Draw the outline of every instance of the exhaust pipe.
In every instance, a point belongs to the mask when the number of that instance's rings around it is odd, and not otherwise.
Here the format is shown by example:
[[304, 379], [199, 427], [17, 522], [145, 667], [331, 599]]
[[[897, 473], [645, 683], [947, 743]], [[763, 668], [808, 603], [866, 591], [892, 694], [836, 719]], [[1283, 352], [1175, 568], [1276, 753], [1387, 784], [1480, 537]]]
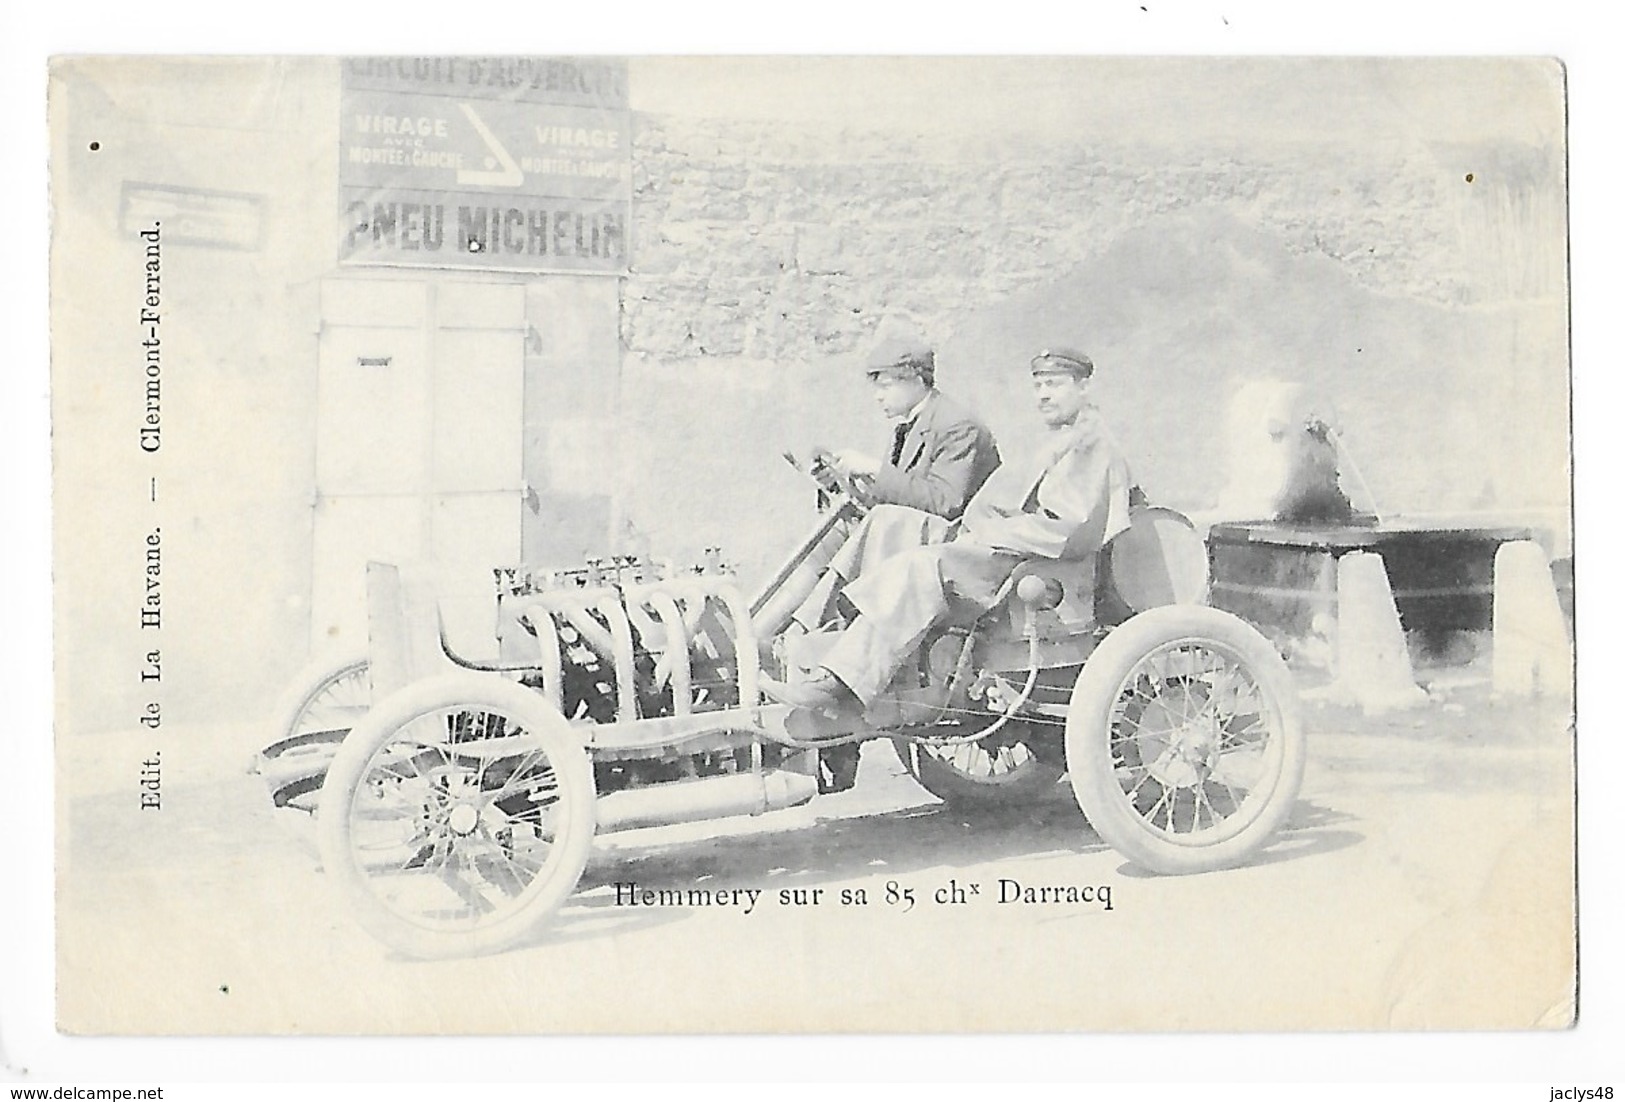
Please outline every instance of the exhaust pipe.
[[816, 777], [777, 768], [760, 773], [744, 773], [686, 781], [670, 782], [616, 792], [597, 798], [596, 809], [599, 832], [665, 825], [738, 815], [756, 815], [805, 803], [817, 793]]

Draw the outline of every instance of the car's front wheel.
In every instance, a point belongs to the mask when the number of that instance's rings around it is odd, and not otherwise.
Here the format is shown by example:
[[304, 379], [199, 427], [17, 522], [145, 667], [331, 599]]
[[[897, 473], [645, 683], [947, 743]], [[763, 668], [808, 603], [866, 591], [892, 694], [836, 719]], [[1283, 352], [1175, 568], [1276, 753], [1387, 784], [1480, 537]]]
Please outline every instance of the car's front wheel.
[[574, 889], [585, 866], [595, 828], [595, 790], [589, 759], [567, 722], [537, 694], [493, 674], [458, 673], [417, 683], [380, 701], [352, 731], [334, 759], [323, 786], [317, 828], [324, 866], [365, 929], [403, 954], [424, 959], [499, 951], [521, 940], [560, 907]]

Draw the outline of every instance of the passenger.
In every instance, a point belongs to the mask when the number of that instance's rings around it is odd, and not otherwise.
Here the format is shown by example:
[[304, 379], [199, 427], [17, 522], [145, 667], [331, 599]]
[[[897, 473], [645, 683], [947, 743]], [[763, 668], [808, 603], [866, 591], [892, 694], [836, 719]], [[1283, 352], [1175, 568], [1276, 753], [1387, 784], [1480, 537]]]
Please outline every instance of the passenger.
[[858, 614], [825, 652], [820, 670], [807, 681], [792, 684], [764, 678], [762, 689], [775, 700], [803, 708], [856, 708], [870, 706], [932, 627], [948, 617], [950, 606], [989, 609], [1016, 566], [1026, 558], [1079, 558], [1095, 554], [1128, 524], [1132, 484], [1127, 465], [1091, 403], [1093, 364], [1083, 353], [1060, 349], [1041, 351], [1030, 363], [1039, 414], [1046, 428], [1029, 464], [1007, 464], [996, 471], [970, 502], [957, 526], [936, 528], [917, 511], [902, 508], [872, 511], [848, 543], [895, 546], [912, 536], [916, 545], [863, 568], [843, 591]]

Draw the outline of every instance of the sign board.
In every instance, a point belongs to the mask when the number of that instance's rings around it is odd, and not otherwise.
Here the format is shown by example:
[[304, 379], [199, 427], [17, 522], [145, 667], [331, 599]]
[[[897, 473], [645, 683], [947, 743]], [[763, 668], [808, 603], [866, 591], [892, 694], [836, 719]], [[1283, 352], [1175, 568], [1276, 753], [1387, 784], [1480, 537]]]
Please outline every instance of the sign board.
[[260, 249], [264, 232], [264, 199], [260, 195], [125, 181], [122, 189], [120, 205], [120, 228], [128, 234], [157, 223], [162, 225], [165, 240], [173, 243], [246, 250]]
[[340, 259], [342, 263], [505, 270], [621, 273], [627, 269], [630, 214], [630, 119], [625, 62], [613, 59], [505, 58], [349, 58], [343, 64], [340, 135]]

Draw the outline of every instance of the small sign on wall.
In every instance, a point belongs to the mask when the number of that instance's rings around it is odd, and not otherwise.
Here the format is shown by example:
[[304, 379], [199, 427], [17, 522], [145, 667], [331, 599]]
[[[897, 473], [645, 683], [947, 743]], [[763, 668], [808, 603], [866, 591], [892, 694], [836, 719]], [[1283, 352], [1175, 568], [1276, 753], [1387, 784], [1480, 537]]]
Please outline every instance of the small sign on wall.
[[343, 61], [340, 136], [340, 259], [343, 263], [494, 270], [624, 273], [628, 268], [630, 201], [630, 124], [626, 62], [617, 59], [461, 58], [350, 58]]
[[264, 198], [259, 195], [126, 181], [123, 185], [120, 204], [120, 226], [123, 233], [130, 234], [160, 222], [165, 243], [256, 251], [262, 246], [264, 225]]

